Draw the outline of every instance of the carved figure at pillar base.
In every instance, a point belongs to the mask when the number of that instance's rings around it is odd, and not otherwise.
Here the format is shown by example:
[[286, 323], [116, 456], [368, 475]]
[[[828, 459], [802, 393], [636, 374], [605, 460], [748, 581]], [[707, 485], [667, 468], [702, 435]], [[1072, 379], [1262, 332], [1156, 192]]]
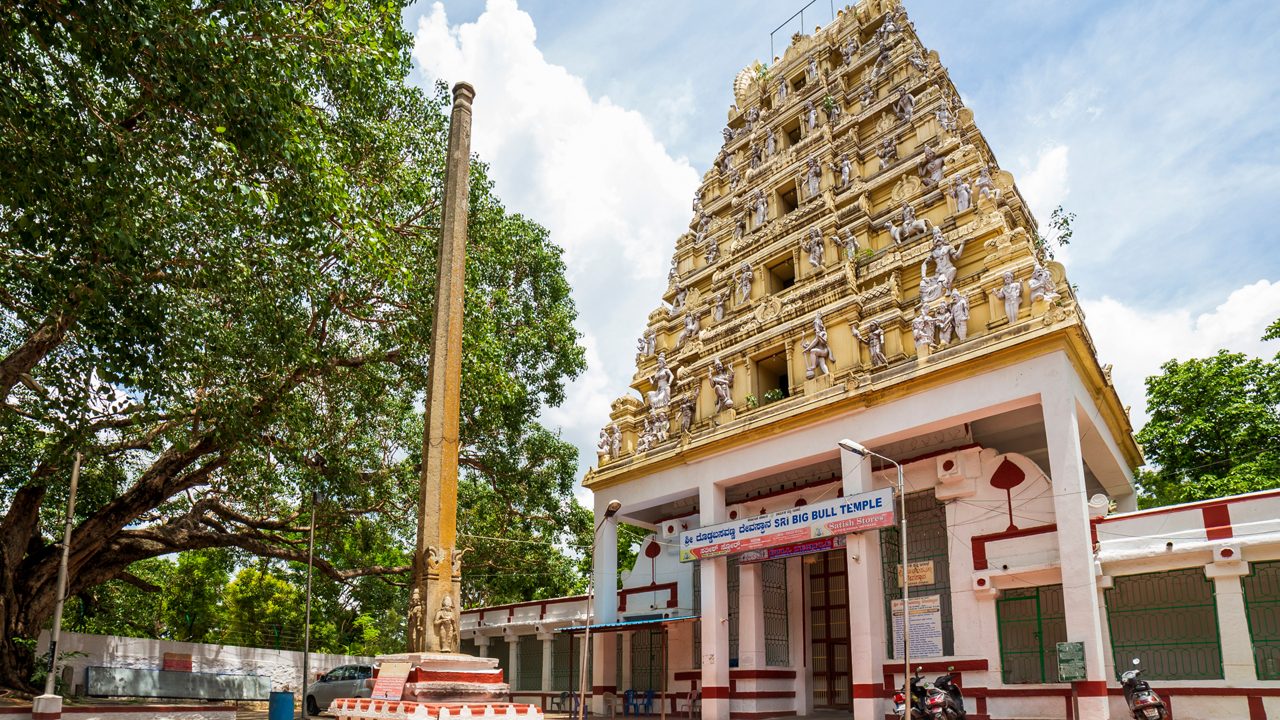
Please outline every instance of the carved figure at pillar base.
[[459, 649], [458, 620], [451, 595], [446, 594], [441, 602], [441, 606], [437, 612], [433, 623], [439, 651], [447, 653], [457, 653]]

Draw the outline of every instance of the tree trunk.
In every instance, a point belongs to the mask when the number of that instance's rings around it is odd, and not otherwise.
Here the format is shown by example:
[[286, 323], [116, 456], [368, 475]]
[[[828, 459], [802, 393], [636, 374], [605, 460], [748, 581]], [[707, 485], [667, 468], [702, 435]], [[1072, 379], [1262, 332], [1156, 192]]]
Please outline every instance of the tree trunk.
[[[35, 669], [35, 646], [40, 631], [52, 615], [54, 602], [53, 592], [32, 592], [33, 587], [28, 581], [35, 578], [22, 577], [21, 572], [0, 577], [6, 591], [0, 601], [0, 630], [4, 631], [0, 642], [0, 686], [26, 691], [36, 691], [32, 676]], [[55, 582], [41, 582], [44, 587], [51, 587]], [[23, 599], [21, 603], [13, 601], [19, 597]]]

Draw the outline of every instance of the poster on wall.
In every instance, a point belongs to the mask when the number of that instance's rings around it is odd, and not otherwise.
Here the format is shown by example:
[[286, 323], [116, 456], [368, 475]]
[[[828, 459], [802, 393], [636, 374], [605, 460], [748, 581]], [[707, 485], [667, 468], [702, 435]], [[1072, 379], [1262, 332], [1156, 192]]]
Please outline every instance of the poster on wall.
[[[933, 585], [935, 581], [934, 570], [934, 563], [932, 560], [909, 563], [908, 568], [910, 583], [912, 587], [920, 587]], [[897, 567], [897, 579], [898, 587], [902, 587], [902, 567], [900, 563]]]
[[[910, 622], [911, 658], [939, 657], [944, 655], [941, 603], [941, 595], [910, 597]], [[903, 613], [903, 604], [901, 600], [892, 600], [893, 657], [901, 659], [902, 655]]]
[[697, 528], [681, 533], [680, 558], [683, 562], [803, 543], [816, 539], [893, 526], [895, 522], [893, 488], [884, 488], [873, 491], [730, 522]]

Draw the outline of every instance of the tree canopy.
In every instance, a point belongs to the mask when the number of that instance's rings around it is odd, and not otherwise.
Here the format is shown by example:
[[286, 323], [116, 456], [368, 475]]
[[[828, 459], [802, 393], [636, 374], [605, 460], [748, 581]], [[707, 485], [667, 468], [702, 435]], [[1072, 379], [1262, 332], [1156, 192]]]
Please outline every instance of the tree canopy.
[[[1151, 468], [1139, 473], [1140, 500], [1144, 507], [1166, 505], [1280, 487], [1280, 356], [1269, 361], [1223, 350], [1213, 356], [1183, 361], [1172, 360], [1162, 365], [1162, 374], [1146, 379], [1149, 420], [1137, 435]], [[1280, 337], [1280, 320], [1269, 327], [1266, 339]]]
[[[401, 26], [401, 0], [298, 4], [274, 0], [18, 3], [0, 10], [0, 497], [0, 684], [26, 683], [32, 659], [27, 644], [51, 615], [58, 558], [56, 539], [74, 453], [85, 453], [68, 574], [71, 594], [83, 595], [111, 580], [147, 592], [190, 561], [215, 574], [221, 559], [185, 554], [170, 569], [153, 559], [192, 549], [232, 553], [222, 571], [239, 583], [251, 556], [270, 558], [278, 570], [305, 559], [308, 498], [318, 492], [316, 569], [344, 593], [398, 603], [413, 541], [417, 480], [447, 122], [444, 87], [427, 92], [406, 85], [411, 39]], [[464, 581], [474, 601], [496, 602], [567, 592], [577, 579], [561, 548], [579, 544], [590, 520], [573, 501], [574, 448], [533, 420], [540, 406], [563, 402], [565, 382], [585, 367], [560, 250], [537, 223], [504, 210], [479, 160], [472, 162], [462, 402], [462, 541], [478, 548]], [[185, 617], [192, 637], [210, 620]], [[271, 584], [260, 575], [241, 589]]]

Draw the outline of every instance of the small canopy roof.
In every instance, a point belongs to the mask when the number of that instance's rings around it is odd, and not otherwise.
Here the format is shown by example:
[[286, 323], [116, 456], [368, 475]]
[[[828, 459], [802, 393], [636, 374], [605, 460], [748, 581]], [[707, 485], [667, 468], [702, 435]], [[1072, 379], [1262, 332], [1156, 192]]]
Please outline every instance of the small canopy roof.
[[576, 626], [560, 628], [558, 632], [583, 633], [589, 629], [591, 633], [608, 632], [621, 632], [662, 625], [695, 620], [699, 619], [700, 615], [691, 616], [656, 618], [622, 621], [610, 623], [596, 624], [588, 626]]

